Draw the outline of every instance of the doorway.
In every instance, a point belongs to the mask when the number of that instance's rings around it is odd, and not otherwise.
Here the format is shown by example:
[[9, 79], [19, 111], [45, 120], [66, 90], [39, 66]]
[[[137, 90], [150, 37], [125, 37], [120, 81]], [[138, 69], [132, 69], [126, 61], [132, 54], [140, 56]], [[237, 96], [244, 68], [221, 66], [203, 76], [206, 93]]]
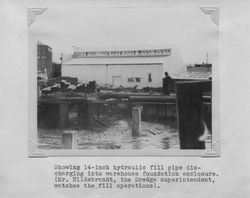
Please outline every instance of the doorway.
[[112, 87], [120, 87], [122, 84], [121, 76], [112, 76], [113, 81], [112, 85], [114, 86]]

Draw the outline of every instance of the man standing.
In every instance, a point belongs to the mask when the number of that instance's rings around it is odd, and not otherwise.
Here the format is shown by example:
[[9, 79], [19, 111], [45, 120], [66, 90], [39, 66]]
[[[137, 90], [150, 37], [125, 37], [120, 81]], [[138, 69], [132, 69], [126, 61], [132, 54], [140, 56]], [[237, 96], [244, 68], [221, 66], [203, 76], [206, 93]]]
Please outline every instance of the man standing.
[[170, 93], [170, 83], [172, 82], [172, 78], [168, 75], [168, 72], [165, 72], [165, 77], [163, 79], [163, 91], [164, 95], [169, 95]]

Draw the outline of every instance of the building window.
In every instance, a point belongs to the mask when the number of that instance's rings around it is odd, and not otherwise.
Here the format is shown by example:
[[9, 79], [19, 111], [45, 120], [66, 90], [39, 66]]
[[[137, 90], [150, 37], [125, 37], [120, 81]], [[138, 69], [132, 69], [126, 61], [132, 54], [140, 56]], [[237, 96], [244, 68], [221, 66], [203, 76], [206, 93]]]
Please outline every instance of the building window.
[[135, 80], [137, 82], [142, 82], [142, 78], [138, 77], [136, 77]]
[[134, 78], [133, 77], [129, 77], [128, 80], [128, 82], [134, 82]]
[[129, 77], [128, 80], [128, 82], [132, 83], [133, 82], [138, 82], [136, 83], [140, 82], [138, 83], [142, 82], [142, 78], [138, 77]]
[[152, 82], [152, 74], [150, 72], [148, 75], [148, 82]]

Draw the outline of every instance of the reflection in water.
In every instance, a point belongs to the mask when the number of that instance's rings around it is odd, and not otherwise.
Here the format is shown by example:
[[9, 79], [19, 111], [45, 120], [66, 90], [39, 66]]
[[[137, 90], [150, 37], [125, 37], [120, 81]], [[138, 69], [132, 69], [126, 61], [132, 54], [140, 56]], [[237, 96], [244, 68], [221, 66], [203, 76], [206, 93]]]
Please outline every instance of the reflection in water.
[[133, 147], [131, 148], [136, 149], [140, 149], [141, 147], [140, 146], [140, 142], [139, 137], [133, 137], [133, 139], [132, 143]]
[[169, 149], [170, 147], [170, 138], [168, 137], [166, 137], [162, 139], [163, 147], [165, 149]]
[[[78, 148], [81, 149], [150, 149], [148, 148], [156, 149], [160, 149], [179, 148], [179, 141], [178, 132], [176, 128], [173, 123], [169, 126], [170, 125], [142, 121], [142, 127], [141, 133], [139, 137], [132, 137], [131, 124], [131, 120], [122, 118], [122, 119], [114, 120], [108, 127], [92, 125], [90, 126], [86, 126], [82, 129], [78, 130]], [[51, 130], [38, 129], [38, 133], [39, 149], [61, 149], [61, 135], [64, 130], [56, 129]]]

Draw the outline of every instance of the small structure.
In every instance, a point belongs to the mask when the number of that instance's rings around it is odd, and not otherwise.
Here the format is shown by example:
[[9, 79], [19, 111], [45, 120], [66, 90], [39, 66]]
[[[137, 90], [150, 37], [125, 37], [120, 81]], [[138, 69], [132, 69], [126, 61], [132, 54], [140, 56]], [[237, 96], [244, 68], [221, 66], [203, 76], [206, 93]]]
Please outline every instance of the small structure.
[[61, 77], [61, 63], [57, 63], [53, 62], [52, 65], [52, 77], [54, 78]]
[[212, 78], [212, 64], [204, 63], [202, 64], [196, 64], [192, 66], [187, 66], [186, 71], [187, 72], [180, 73], [176, 78], [176, 79], [183, 80], [207, 80]]
[[38, 42], [37, 45], [37, 71], [43, 73], [45, 73], [49, 79], [53, 77], [52, 70], [52, 48], [50, 46], [43, 44], [40, 42]]

